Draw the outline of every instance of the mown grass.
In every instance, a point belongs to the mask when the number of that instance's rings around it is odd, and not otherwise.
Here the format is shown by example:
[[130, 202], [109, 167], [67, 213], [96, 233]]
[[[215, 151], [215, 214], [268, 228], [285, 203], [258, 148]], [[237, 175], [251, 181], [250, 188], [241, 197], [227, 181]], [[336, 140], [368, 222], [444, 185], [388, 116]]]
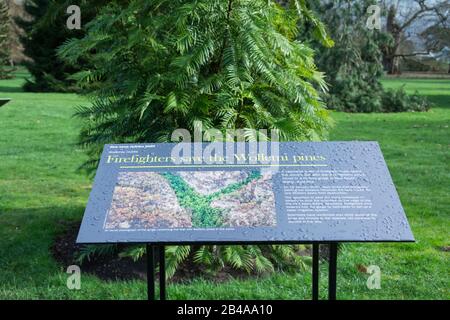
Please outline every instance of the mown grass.
[[[66, 288], [67, 275], [63, 266], [58, 265], [51, 256], [50, 247], [54, 238], [64, 227], [63, 221], [81, 219], [91, 186], [91, 180], [76, 171], [86, 157], [75, 144], [80, 124], [72, 115], [76, 106], [86, 102], [74, 94], [53, 94], [25, 93], [19, 88], [26, 74], [20, 73], [16, 79], [0, 81], [0, 97], [13, 98], [12, 102], [0, 109], [0, 299], [145, 299], [146, 285], [144, 281], [129, 281], [105, 282], [93, 276], [82, 275], [82, 290], [72, 291]], [[370, 114], [354, 114], [332, 113], [337, 123], [331, 134], [331, 140], [378, 140], [381, 145], [417, 241], [415, 244], [346, 244], [340, 254], [338, 264], [338, 299], [450, 299], [449, 253], [442, 251], [442, 247], [449, 246], [450, 170], [449, 164], [450, 130], [450, 80], [391, 79], [384, 82], [387, 87], [398, 87], [404, 84], [409, 92], [417, 90], [436, 104], [428, 113]], [[169, 299], [310, 299], [311, 273], [299, 271], [295, 274], [278, 274], [244, 281], [234, 280], [218, 284], [199, 279], [190, 283], [170, 285], [168, 291]], [[378, 265], [382, 271], [381, 290], [370, 290], [366, 287], [367, 275], [358, 271], [358, 266]], [[326, 298], [326, 265], [322, 264], [321, 297]]]

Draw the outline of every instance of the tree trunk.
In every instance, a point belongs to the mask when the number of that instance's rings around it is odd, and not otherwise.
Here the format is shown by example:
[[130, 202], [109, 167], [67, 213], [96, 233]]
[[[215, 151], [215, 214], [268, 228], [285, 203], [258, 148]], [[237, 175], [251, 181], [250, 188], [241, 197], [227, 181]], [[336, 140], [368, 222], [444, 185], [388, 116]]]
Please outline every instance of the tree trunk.
[[390, 74], [400, 74], [400, 61], [399, 57], [394, 57], [392, 61], [392, 66], [390, 72]]
[[395, 19], [397, 13], [396, 8], [393, 4], [389, 9], [388, 13], [387, 20], [386, 28], [388, 33], [392, 36], [393, 40], [393, 44], [390, 46], [386, 46], [383, 51], [383, 56], [384, 64], [386, 69], [389, 74], [399, 74], [400, 70], [399, 65], [399, 57], [396, 56], [401, 40], [402, 32], [400, 27], [397, 23]]
[[388, 74], [400, 74], [400, 57], [399, 57], [394, 54], [388, 55], [385, 54], [384, 58], [383, 56], [383, 63], [384, 67]]

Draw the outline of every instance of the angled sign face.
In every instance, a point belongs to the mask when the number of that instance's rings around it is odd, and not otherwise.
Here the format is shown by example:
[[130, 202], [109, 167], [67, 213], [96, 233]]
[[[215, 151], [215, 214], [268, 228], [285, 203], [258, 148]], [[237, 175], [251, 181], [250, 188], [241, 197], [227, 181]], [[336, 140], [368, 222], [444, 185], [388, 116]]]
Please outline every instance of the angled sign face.
[[5, 105], [12, 100], [8, 98], [0, 98], [0, 107], [4, 106]]
[[106, 145], [104, 149], [78, 237], [77, 243], [144, 243], [167, 244], [216, 243], [288, 243], [341, 241], [362, 242], [404, 242], [415, 241], [378, 144], [374, 142], [339, 142], [293, 143], [134, 144]]

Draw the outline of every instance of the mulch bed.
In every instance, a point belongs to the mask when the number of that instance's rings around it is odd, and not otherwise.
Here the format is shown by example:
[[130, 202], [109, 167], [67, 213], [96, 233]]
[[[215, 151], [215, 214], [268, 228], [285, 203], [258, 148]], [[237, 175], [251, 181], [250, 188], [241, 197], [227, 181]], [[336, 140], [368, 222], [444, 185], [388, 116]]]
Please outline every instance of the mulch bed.
[[[120, 258], [116, 256], [97, 256], [90, 260], [86, 260], [82, 265], [81, 268], [83, 272], [95, 275], [101, 279], [106, 280], [121, 280], [144, 279], [146, 278], [146, 266], [145, 261], [141, 261], [135, 262], [131, 259], [127, 258]], [[76, 244], [76, 238], [79, 230], [80, 224], [79, 222], [61, 222], [64, 226], [65, 231], [57, 236], [51, 248], [51, 252], [56, 261], [65, 267], [78, 264], [75, 260], [76, 255], [80, 250], [82, 246]]]
[[[146, 280], [146, 259], [144, 258], [136, 262], [129, 258], [120, 258], [116, 255], [105, 255], [103, 256], [96, 256], [88, 260], [84, 261], [81, 267], [82, 272], [94, 275], [101, 279], [106, 281], [125, 280]], [[214, 273], [208, 272], [203, 268], [188, 258], [185, 262], [180, 265], [175, 274], [169, 281], [173, 283], [187, 282], [195, 278], [199, 277], [219, 283], [227, 281], [231, 279], [242, 279], [260, 277], [260, 275], [251, 274], [227, 267]], [[80, 226], [80, 222], [69, 222], [61, 221], [64, 231], [56, 237], [54, 242], [51, 248], [51, 252], [56, 261], [66, 268], [70, 265], [77, 265], [75, 258], [82, 246], [76, 244], [76, 239]], [[127, 245], [119, 245], [118, 250], [124, 249]]]
[[[81, 269], [83, 272], [94, 275], [101, 279], [106, 281], [125, 280], [146, 280], [147, 276], [145, 257], [136, 262], [129, 258], [121, 258], [116, 255], [110, 255], [96, 256], [83, 262]], [[200, 277], [218, 283], [227, 281], [231, 279], [244, 279], [260, 277], [262, 275], [251, 274], [228, 267], [226, 267], [216, 272], [209, 272], [199, 265], [194, 263], [192, 258], [187, 258], [178, 268], [175, 274], [169, 281], [173, 283], [187, 282], [195, 278]], [[78, 265], [75, 259], [82, 246], [76, 244], [76, 239], [80, 226], [80, 222], [73, 222], [61, 221], [60, 223], [64, 231], [56, 237], [54, 242], [51, 248], [51, 252], [55, 260], [65, 268], [71, 265]], [[324, 260], [328, 260], [328, 246], [322, 245], [320, 251], [320, 258]], [[118, 245], [119, 251], [127, 246], [125, 245]], [[309, 255], [309, 252], [303, 252], [302, 255]]]

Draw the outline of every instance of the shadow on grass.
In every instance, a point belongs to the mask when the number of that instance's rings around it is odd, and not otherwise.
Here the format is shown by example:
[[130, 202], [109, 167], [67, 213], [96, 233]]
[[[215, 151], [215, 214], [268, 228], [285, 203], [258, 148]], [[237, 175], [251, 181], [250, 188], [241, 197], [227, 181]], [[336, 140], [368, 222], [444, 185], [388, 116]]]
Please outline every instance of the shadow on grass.
[[16, 208], [0, 209], [0, 233], [2, 237], [0, 244], [0, 283], [4, 284], [14, 282], [16, 284], [29, 281], [29, 280], [40, 283], [47, 280], [49, 276], [58, 271], [58, 265], [52, 256], [50, 251], [55, 239], [67, 229], [67, 225], [81, 220], [83, 214], [84, 208], [80, 206], [55, 206], [57, 207], [35, 208]]
[[450, 94], [448, 95], [422, 95], [420, 96], [424, 97], [433, 104], [432, 107], [433, 108], [441, 108], [450, 109]]
[[20, 93], [24, 92], [22, 88], [21, 87], [13, 86], [0, 86], [0, 93]]

